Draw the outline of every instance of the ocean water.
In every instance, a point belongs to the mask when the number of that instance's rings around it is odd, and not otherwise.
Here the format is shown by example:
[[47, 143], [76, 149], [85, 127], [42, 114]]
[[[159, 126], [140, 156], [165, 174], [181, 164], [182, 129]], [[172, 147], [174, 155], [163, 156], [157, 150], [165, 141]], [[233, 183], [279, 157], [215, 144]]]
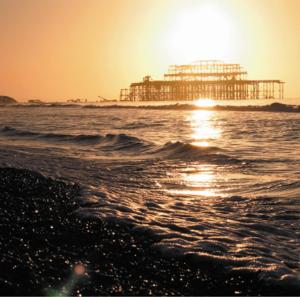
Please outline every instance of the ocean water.
[[300, 287], [300, 112], [265, 111], [203, 110], [159, 107], [151, 108], [128, 108], [124, 107], [104, 108], [92, 106], [56, 106], [16, 106], [0, 108], [0, 165], [32, 169], [52, 177], [71, 182], [78, 182], [82, 187], [83, 205], [78, 214], [84, 216], [97, 216], [100, 220], [132, 225], [135, 234], [148, 234], [158, 239], [152, 248], [160, 250], [163, 256], [188, 257], [197, 264], [218, 263], [226, 269], [244, 273], [259, 272], [259, 277], [267, 282]]

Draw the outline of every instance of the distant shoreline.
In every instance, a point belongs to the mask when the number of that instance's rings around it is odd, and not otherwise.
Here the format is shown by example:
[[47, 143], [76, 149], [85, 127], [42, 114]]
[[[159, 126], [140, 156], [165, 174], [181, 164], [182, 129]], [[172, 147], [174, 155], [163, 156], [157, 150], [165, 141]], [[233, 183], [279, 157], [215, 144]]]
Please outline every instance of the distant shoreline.
[[36, 104], [25, 104], [3, 105], [0, 104], [0, 109], [1, 107], [18, 108], [77, 108], [90, 109], [138, 109], [161, 110], [181, 110], [186, 111], [201, 110], [224, 111], [231, 111], [254, 112], [289, 112], [296, 113], [300, 112], [300, 105], [285, 104], [276, 102], [271, 104], [265, 105], [226, 105], [204, 106], [199, 106], [189, 103], [179, 103], [159, 105], [123, 105], [117, 104], [111, 105], [89, 104], [50, 103]]

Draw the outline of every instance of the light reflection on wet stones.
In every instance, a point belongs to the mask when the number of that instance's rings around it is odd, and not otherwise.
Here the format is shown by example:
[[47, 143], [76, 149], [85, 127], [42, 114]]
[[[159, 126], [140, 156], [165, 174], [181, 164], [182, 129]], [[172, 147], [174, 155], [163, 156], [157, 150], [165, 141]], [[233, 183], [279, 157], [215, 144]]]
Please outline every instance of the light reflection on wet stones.
[[164, 258], [150, 246], [157, 240], [145, 234], [138, 237], [133, 235], [129, 226], [122, 226], [110, 223], [103, 225], [100, 220], [90, 218], [80, 219], [74, 212], [79, 206], [75, 200], [80, 194], [79, 187], [48, 179], [37, 173], [25, 170], [7, 169], [0, 169], [0, 228], [1, 234], [0, 249], [2, 257], [0, 264], [0, 295], [41, 295], [46, 294], [87, 295], [229, 295], [240, 295], [268, 293], [268, 288], [264, 288], [255, 277], [237, 275], [231, 276], [223, 274], [217, 267], [196, 267], [182, 259]]

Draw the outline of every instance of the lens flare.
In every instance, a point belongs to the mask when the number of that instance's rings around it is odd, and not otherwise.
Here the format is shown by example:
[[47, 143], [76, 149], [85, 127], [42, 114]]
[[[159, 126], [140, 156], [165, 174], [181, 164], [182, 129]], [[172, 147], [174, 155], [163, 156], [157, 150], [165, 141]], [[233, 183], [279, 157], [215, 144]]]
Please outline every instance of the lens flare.
[[84, 265], [80, 264], [76, 264], [74, 267], [74, 272], [77, 276], [81, 276], [84, 275], [85, 271], [85, 269]]

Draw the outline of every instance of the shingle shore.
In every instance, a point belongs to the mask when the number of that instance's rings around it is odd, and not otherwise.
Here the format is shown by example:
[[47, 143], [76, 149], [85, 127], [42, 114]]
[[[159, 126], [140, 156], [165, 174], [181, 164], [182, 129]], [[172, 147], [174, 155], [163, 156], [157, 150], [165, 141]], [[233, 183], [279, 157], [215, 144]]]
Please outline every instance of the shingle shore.
[[[157, 240], [146, 233], [137, 235], [131, 231], [131, 227], [110, 223], [104, 223], [96, 218], [80, 218], [74, 211], [80, 207], [78, 200], [80, 189], [78, 185], [73, 185], [47, 178], [36, 172], [11, 168], [1, 168], [0, 173], [0, 232], [1, 236], [0, 247], [1, 256], [0, 269], [0, 295], [157, 295], [235, 295], [282, 294], [278, 288], [268, 288], [253, 275], [236, 275], [225, 273], [220, 267], [204, 264], [200, 267], [196, 267], [186, 259], [165, 258], [151, 246]], [[294, 292], [283, 292], [287, 294]]]

